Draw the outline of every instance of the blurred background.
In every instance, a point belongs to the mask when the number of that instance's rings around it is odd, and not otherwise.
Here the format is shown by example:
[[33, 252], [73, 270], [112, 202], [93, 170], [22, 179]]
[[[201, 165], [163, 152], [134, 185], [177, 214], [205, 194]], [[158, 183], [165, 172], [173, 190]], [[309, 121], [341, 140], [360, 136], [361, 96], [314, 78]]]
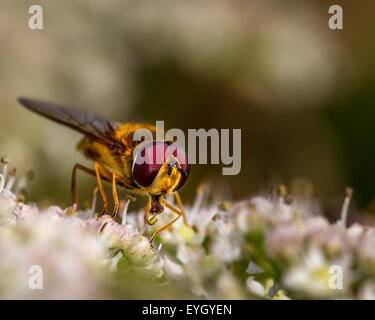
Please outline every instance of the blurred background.
[[[118, 121], [140, 119], [151, 122], [164, 119], [166, 128], [180, 128], [185, 131], [189, 128], [242, 128], [242, 170], [237, 176], [222, 176], [220, 165], [194, 165], [182, 196], [190, 204], [201, 181], [215, 184], [215, 191], [225, 200], [239, 200], [283, 182], [293, 191], [319, 197], [325, 212], [329, 215], [341, 206], [345, 186], [354, 188], [354, 207], [367, 214], [375, 213], [375, 115], [374, 2], [298, 0], [262, 1], [145, 1], [95, 0], [83, 2], [72, 1], [56, 2], [3, 0], [0, 9], [0, 153], [8, 157], [21, 173], [34, 168], [36, 176], [30, 185], [28, 199], [37, 202], [70, 205], [70, 173], [75, 163], [90, 165], [75, 149], [79, 134], [27, 111], [16, 102], [18, 96], [31, 97], [87, 109]], [[344, 9], [344, 30], [331, 31], [328, 27], [328, 7], [339, 3]], [[44, 11], [44, 30], [28, 29], [28, 8], [35, 3], [41, 5]], [[96, 184], [94, 178], [80, 174], [78, 189], [82, 201], [92, 198], [90, 191]]]

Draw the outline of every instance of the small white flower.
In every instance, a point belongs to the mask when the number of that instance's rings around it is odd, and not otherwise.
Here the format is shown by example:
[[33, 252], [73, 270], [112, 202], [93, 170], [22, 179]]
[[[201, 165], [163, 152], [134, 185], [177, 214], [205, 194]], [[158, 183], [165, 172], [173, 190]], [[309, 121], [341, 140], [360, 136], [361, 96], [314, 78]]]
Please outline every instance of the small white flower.
[[165, 254], [163, 258], [164, 262], [164, 268], [166, 272], [167, 275], [173, 278], [179, 277], [183, 276], [184, 272], [183, 266], [174, 261], [166, 255]]
[[259, 282], [255, 280], [254, 281], [254, 277], [248, 277], [246, 281], [246, 285], [250, 292], [256, 295], [257, 296], [264, 298], [266, 296], [266, 292], [264, 286]]
[[17, 206], [16, 196], [7, 190], [3, 190], [0, 194], [0, 225], [6, 222], [12, 215]]
[[350, 280], [347, 268], [350, 260], [343, 256], [341, 260], [335, 261], [328, 261], [325, 257], [321, 249], [317, 247], [311, 247], [302, 258], [299, 264], [292, 265], [284, 274], [282, 283], [288, 288], [303, 296], [306, 296], [318, 298], [333, 296], [339, 296], [343, 294], [343, 290], [334, 290], [338, 288], [331, 288], [330, 280], [332, 279], [333, 275], [330, 270], [331, 266], [337, 265], [341, 268], [344, 278], [339, 280], [343, 280], [343, 285], [346, 287]]
[[253, 276], [251, 276], [247, 278], [246, 282], [246, 286], [249, 291], [256, 296], [266, 299], [283, 300], [290, 300], [290, 298], [286, 296], [285, 292], [279, 288], [281, 287], [274, 283], [273, 279], [268, 279], [267, 278], [266, 283], [265, 287], [261, 282], [255, 280]]

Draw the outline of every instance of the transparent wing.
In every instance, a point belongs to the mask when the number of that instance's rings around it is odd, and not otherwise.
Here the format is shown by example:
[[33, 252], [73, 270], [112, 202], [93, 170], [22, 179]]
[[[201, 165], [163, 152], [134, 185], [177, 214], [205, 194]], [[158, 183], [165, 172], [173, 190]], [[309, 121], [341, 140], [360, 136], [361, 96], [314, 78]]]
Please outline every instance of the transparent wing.
[[115, 131], [119, 129], [118, 124], [99, 115], [98, 115], [75, 109], [45, 102], [27, 98], [18, 98], [19, 102], [28, 109], [54, 121], [65, 125], [106, 146], [111, 149], [119, 148], [123, 148], [121, 141], [118, 141], [115, 136]]

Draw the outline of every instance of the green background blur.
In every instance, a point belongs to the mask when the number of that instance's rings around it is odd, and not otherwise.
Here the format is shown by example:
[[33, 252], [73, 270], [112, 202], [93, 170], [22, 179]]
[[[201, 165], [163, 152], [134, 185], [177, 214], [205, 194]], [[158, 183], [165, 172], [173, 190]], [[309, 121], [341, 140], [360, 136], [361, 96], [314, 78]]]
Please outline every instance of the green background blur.
[[[8, 156], [21, 173], [34, 168], [36, 175], [29, 188], [29, 200], [66, 205], [70, 203], [70, 183], [71, 169], [76, 162], [90, 165], [75, 149], [79, 134], [27, 111], [15, 101], [19, 95], [84, 108], [118, 121], [141, 119], [151, 122], [164, 119], [166, 128], [206, 128], [242, 128], [242, 170], [238, 176], [221, 176], [221, 166], [194, 165], [182, 196], [188, 204], [192, 201], [197, 186], [204, 181], [215, 185], [214, 191], [224, 199], [241, 199], [256, 192], [268, 190], [273, 184], [284, 183], [293, 189], [299, 188], [321, 200], [327, 213], [341, 204], [345, 186], [354, 187], [356, 207], [367, 213], [373, 213], [375, 190], [375, 54], [375, 1], [263, 1], [99, 1], [20, 1], [3, 0], [0, 6], [0, 153]], [[344, 30], [331, 31], [328, 27], [328, 7], [333, 4], [341, 4], [344, 11]], [[28, 29], [28, 7], [34, 4], [40, 4], [44, 11], [44, 30]], [[78, 189], [82, 200], [88, 200], [96, 179], [80, 174]]]

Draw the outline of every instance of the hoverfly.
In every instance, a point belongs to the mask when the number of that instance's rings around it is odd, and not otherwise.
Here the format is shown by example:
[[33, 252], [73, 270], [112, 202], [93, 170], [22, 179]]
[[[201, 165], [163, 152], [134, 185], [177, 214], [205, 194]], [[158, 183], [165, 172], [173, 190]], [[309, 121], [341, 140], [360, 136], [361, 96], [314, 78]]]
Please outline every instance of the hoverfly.
[[[104, 208], [98, 218], [108, 212], [108, 200], [102, 184], [102, 179], [112, 183], [112, 193], [114, 201], [114, 208], [111, 216], [115, 219], [119, 205], [117, 194], [117, 185], [124, 187], [129, 190], [143, 193], [148, 195], [148, 203], [144, 212], [144, 221], [152, 226], [157, 220], [156, 216], [164, 211], [164, 206], [176, 213], [177, 217], [164, 226], [155, 231], [150, 240], [150, 244], [159, 233], [168, 228], [182, 216], [184, 223], [188, 224], [186, 218], [181, 199], [177, 191], [184, 185], [188, 177], [190, 169], [186, 152], [171, 141], [156, 140], [156, 127], [150, 124], [133, 122], [119, 123], [106, 119], [101, 116], [83, 111], [26, 98], [19, 98], [19, 102], [28, 109], [54, 121], [67, 126], [85, 135], [77, 145], [77, 149], [83, 153], [85, 157], [94, 161], [94, 169], [88, 168], [78, 163], [73, 166], [71, 188], [73, 203], [79, 205], [76, 193], [76, 178], [77, 170], [81, 170], [97, 178], [99, 188], [104, 204]], [[153, 140], [141, 146], [141, 141], [134, 141], [133, 137], [135, 132], [140, 129], [146, 129], [153, 133]], [[165, 197], [173, 192], [179, 209], [166, 202]], [[161, 162], [154, 161], [156, 151], [163, 151]], [[174, 152], [169, 155], [165, 152], [172, 145]], [[144, 162], [137, 161], [138, 157], [143, 157]]]

